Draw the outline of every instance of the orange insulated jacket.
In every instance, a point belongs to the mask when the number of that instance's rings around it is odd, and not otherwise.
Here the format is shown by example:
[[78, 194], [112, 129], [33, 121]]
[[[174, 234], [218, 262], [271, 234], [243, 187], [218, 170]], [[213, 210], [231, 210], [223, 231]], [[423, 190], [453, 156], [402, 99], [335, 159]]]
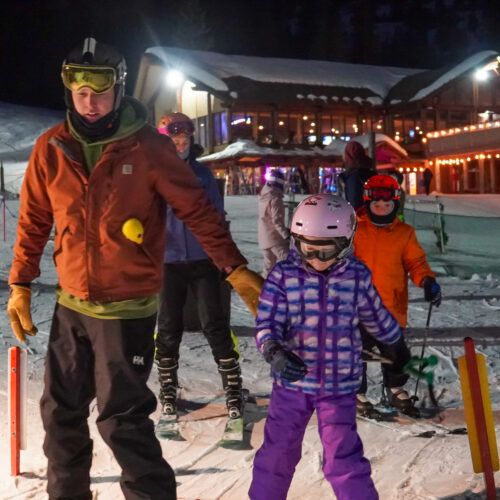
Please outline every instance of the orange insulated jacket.
[[[175, 148], [170, 139], [147, 125], [131, 135], [107, 145], [90, 174], [85, 167], [79, 142], [69, 132], [65, 122], [44, 133], [36, 143], [27, 168], [22, 189], [17, 238], [14, 248], [14, 259], [8, 283], [30, 282], [40, 274], [39, 263], [45, 245], [55, 222], [54, 259], [59, 278], [59, 284], [63, 290], [83, 300], [100, 302], [117, 301], [154, 295], [161, 289], [164, 255], [166, 202], [199, 240], [205, 251], [219, 268], [233, 267], [246, 263], [221, 221], [221, 216], [211, 204], [190, 167], [177, 157]], [[129, 240], [122, 234], [122, 223], [131, 218], [138, 218], [144, 226], [144, 239], [142, 245]]]
[[435, 277], [426, 260], [426, 254], [419, 244], [413, 227], [402, 222], [397, 217], [393, 223], [387, 226], [375, 226], [366, 215], [358, 218], [358, 226], [354, 240], [354, 253], [357, 258], [366, 264], [371, 271], [373, 282], [382, 299], [384, 304], [398, 321], [401, 327], [405, 329], [407, 322], [408, 294], [408, 275], [417, 286], [421, 286], [422, 279], [427, 276]]

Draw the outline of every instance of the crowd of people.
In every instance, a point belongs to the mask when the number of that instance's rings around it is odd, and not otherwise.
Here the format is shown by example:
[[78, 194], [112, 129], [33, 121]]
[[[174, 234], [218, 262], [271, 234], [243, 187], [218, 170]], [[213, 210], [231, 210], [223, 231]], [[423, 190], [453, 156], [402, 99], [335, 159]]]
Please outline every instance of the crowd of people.
[[182, 312], [190, 289], [195, 296], [200, 322], [222, 380], [229, 417], [239, 418], [245, 410], [239, 356], [221, 300], [221, 286], [225, 278], [256, 316], [256, 345], [271, 368], [273, 384], [263, 442], [255, 457], [249, 495], [252, 500], [285, 500], [299, 458], [305, 429], [314, 410], [318, 417], [318, 429], [324, 447], [323, 472], [339, 500], [379, 498], [356, 426], [356, 412], [373, 415], [376, 409], [366, 396], [367, 384], [363, 353], [375, 348], [392, 362], [382, 367], [390, 405], [401, 411], [418, 417], [414, 401], [404, 388], [408, 376], [402, 368], [411, 356], [404, 340], [408, 300], [408, 275], [424, 292], [425, 300], [439, 307], [441, 291], [412, 227], [401, 221], [401, 185], [396, 178], [377, 174], [360, 144], [350, 141], [345, 152], [346, 171], [342, 178], [344, 197], [324, 193], [307, 197], [295, 209], [290, 228], [285, 224], [283, 200], [284, 176], [278, 169], [271, 172], [259, 197], [258, 239], [264, 262], [262, 275], [247, 268], [247, 262], [233, 241], [225, 219], [223, 200], [210, 170], [198, 161], [192, 119], [181, 113], [168, 113], [155, 128], [147, 124], [147, 110], [136, 100], [125, 96], [126, 64], [118, 50], [89, 37], [69, 53], [61, 66], [67, 115], [65, 121], [41, 135], [34, 148], [23, 181], [17, 236], [9, 279], [11, 292], [7, 308], [14, 336], [21, 342], [38, 332], [31, 316], [31, 282], [40, 275], [40, 258], [55, 224], [54, 259], [59, 280], [47, 351], [41, 413], [45, 433], [44, 450], [48, 460], [47, 489], [50, 499], [92, 499], [89, 476], [93, 448], [87, 421], [91, 400], [97, 398], [97, 428], [122, 469], [121, 486], [126, 499], [176, 499], [176, 482], [172, 467], [165, 461], [149, 415], [156, 409], [156, 397], [146, 385], [155, 361], [160, 381], [159, 399], [164, 415], [177, 413], [179, 350], [184, 328]]

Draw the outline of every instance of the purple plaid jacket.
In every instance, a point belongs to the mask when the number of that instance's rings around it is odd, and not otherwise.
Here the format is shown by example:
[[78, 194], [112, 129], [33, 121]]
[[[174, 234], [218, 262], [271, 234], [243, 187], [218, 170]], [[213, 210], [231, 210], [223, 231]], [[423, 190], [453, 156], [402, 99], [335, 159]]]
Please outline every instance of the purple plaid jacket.
[[317, 272], [302, 262], [296, 250], [292, 248], [286, 260], [279, 262], [267, 277], [260, 297], [256, 323], [256, 342], [260, 352], [265, 341], [274, 339], [303, 359], [309, 369], [306, 377], [298, 382], [290, 383], [273, 374], [276, 381], [281, 386], [311, 394], [322, 394], [343, 395], [359, 390], [362, 372], [362, 344], [359, 325], [381, 342], [389, 344], [395, 342], [401, 334], [399, 324], [383, 305], [379, 295], [373, 285], [369, 269], [352, 255], [347, 256], [331, 269], [328, 275]]

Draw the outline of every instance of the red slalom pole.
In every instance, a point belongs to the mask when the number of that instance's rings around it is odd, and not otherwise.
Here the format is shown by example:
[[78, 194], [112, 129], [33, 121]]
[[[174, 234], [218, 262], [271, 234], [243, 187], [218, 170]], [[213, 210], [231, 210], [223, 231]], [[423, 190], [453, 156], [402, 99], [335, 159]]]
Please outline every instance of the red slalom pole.
[[19, 347], [15, 346], [9, 349], [9, 413], [10, 431], [11, 465], [11, 476], [17, 476], [20, 472], [21, 422], [21, 379], [20, 375], [21, 363], [21, 351]]
[[464, 340], [467, 369], [470, 383], [471, 395], [473, 406], [481, 459], [485, 481], [487, 497], [488, 500], [497, 500], [494, 478], [492, 460], [486, 422], [484, 407], [475, 349], [474, 343], [472, 338], [468, 337]]

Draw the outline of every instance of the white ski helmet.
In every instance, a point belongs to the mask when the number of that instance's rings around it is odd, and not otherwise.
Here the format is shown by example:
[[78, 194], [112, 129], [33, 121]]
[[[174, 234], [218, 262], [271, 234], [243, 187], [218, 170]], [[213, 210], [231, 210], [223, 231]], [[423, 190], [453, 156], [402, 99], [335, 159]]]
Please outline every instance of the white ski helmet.
[[[291, 227], [291, 232], [295, 241], [295, 246], [303, 259], [315, 258], [324, 261], [334, 258], [339, 260], [350, 252], [352, 248], [352, 243], [357, 225], [356, 215], [352, 206], [344, 199], [332, 194], [321, 194], [308, 197], [301, 202], [294, 212]], [[323, 250], [319, 249], [311, 251], [308, 246], [317, 247], [323, 247]], [[316, 238], [321, 238], [321, 240], [310, 240], [311, 237]]]
[[356, 216], [354, 209], [347, 201], [338, 196], [330, 194], [319, 194], [304, 199], [298, 206], [294, 212], [291, 225], [291, 232], [294, 234], [307, 237], [319, 237], [327, 239], [339, 237], [344, 237], [351, 239], [357, 227]]

